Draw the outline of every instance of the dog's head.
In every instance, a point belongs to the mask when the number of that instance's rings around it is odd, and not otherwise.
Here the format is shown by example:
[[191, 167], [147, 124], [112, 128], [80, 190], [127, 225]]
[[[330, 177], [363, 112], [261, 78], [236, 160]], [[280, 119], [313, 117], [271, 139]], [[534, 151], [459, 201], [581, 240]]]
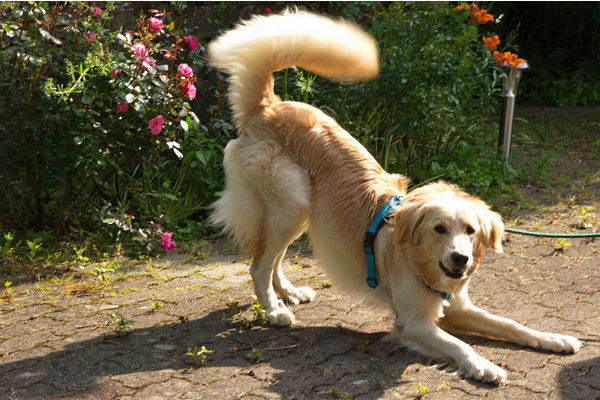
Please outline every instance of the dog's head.
[[441, 182], [427, 185], [414, 190], [407, 196], [405, 205], [393, 215], [393, 239], [396, 244], [406, 246], [416, 273], [428, 284], [442, 288], [455, 287], [454, 283], [468, 278], [478, 265], [485, 249], [488, 248], [496, 252], [503, 252], [501, 243], [504, 227], [501, 218], [498, 214], [490, 210], [489, 206], [479, 199], [468, 195], [455, 186]]

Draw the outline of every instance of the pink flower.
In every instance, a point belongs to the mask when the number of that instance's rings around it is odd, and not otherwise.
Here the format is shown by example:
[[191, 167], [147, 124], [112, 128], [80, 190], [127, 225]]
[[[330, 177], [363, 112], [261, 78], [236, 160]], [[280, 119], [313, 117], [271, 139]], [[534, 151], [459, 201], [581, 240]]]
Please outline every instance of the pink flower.
[[178, 66], [178, 72], [185, 77], [189, 78], [193, 76], [193, 71], [191, 67], [187, 64], [183, 63]]
[[198, 45], [198, 41], [191, 35], [189, 35], [183, 39], [187, 44], [192, 51], [196, 50]]
[[99, 17], [102, 13], [102, 10], [98, 7], [96, 7], [91, 9], [92, 14], [97, 17], [98, 15]]
[[189, 100], [193, 100], [196, 96], [197, 90], [195, 86], [189, 81], [185, 81], [182, 86], [185, 91], [186, 96]]
[[111, 75], [113, 78], [117, 76], [118, 72], [116, 69], [114, 69], [111, 71]]
[[270, 14], [272, 12], [270, 8], [265, 8], [264, 12], [267, 14]]
[[122, 102], [118, 104], [114, 111], [116, 113], [123, 113], [128, 111], [128, 105], [126, 102]]
[[142, 61], [142, 68], [143, 70], [147, 70], [149, 66], [150, 67], [155, 68], [157, 64], [148, 58], [147, 58]]
[[160, 19], [155, 17], [151, 17], [149, 20], [149, 27], [152, 32], [158, 32], [162, 30], [163, 26], [163, 21]]
[[92, 42], [97, 40], [97, 37], [95, 33], [90, 31], [87, 31], [85, 34], [85, 38], [88, 42]]
[[139, 43], [132, 45], [131, 49], [134, 55], [139, 59], [143, 59], [148, 56], [149, 53], [144, 45], [140, 43]]
[[172, 239], [173, 232], [164, 232], [161, 236], [161, 242], [160, 246], [162, 251], [170, 253], [172, 251], [177, 247], [175, 242]]
[[150, 120], [149, 120], [148, 124], [149, 130], [150, 128], [152, 134], [156, 135], [160, 133], [164, 122], [164, 118], [160, 115], [158, 115], [158, 116]]

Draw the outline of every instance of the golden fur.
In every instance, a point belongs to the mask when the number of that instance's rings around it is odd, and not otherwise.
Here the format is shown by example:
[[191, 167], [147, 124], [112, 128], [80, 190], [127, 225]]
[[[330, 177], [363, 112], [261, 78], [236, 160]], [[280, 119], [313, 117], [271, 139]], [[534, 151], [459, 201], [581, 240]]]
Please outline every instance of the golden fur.
[[[365, 148], [330, 117], [310, 105], [282, 100], [273, 92], [272, 72], [295, 65], [335, 80], [365, 81], [374, 78], [379, 72], [378, 49], [372, 38], [352, 24], [304, 12], [287, 12], [281, 15], [255, 17], [221, 36], [209, 45], [209, 62], [230, 75], [229, 97], [240, 136], [226, 146], [224, 160], [226, 187], [215, 205], [212, 222], [223, 226], [253, 258], [251, 269], [255, 291], [273, 325], [291, 325], [295, 317], [283, 302], [296, 304], [313, 300], [315, 293], [310, 287], [294, 287], [283, 274], [281, 260], [289, 244], [310, 227], [311, 242], [327, 273], [333, 280], [355, 293], [370, 293], [392, 307], [396, 316], [395, 336], [406, 346], [436, 358], [450, 361], [468, 375], [484, 381], [499, 382], [506, 378], [505, 371], [480, 356], [469, 346], [440, 328], [439, 321], [473, 333], [554, 351], [575, 352], [582, 344], [573, 337], [535, 331], [510, 320], [492, 315], [472, 305], [467, 292], [469, 279], [479, 264], [485, 249], [501, 252], [502, 219], [482, 201], [465, 193], [455, 186], [441, 182], [430, 184], [407, 193], [408, 179], [400, 175], [386, 173]], [[363, 246], [366, 230], [379, 210], [393, 195], [405, 194], [405, 201], [379, 232], [374, 244], [379, 285], [374, 292], [366, 284], [366, 264]], [[447, 303], [434, 290], [452, 293]]]

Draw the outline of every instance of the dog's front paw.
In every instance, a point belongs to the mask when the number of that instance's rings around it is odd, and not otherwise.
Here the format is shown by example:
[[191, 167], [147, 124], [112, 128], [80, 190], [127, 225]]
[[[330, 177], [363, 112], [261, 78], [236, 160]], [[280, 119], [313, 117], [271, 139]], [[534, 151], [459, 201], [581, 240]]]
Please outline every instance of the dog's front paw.
[[295, 319], [294, 314], [285, 306], [282, 306], [270, 311], [267, 310], [267, 316], [270, 324], [278, 326], [290, 326], [294, 323]]
[[462, 367], [467, 375], [483, 382], [499, 384], [505, 381], [507, 377], [506, 371], [489, 361], [479, 356], [475, 356], [467, 361]]
[[316, 292], [311, 288], [307, 286], [303, 286], [298, 288], [292, 287], [284, 291], [286, 293], [282, 293], [282, 298], [289, 303], [296, 305], [300, 303], [305, 303], [310, 302], [316, 297]]
[[545, 332], [539, 332], [532, 340], [530, 347], [557, 352], [568, 353], [576, 353], [581, 348], [582, 344], [577, 338], [570, 336]]

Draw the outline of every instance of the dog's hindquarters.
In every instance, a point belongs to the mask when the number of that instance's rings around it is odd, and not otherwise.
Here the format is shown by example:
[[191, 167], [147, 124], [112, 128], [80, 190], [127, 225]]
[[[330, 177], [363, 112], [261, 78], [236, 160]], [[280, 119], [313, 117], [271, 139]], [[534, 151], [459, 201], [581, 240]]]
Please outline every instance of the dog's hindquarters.
[[[230, 75], [228, 95], [240, 137], [227, 145], [224, 162], [226, 181], [225, 188], [216, 204], [210, 222], [222, 226], [253, 258], [251, 271], [257, 296], [269, 315], [271, 322], [280, 325], [288, 325], [295, 319], [279, 299], [294, 303], [313, 300], [314, 292], [309, 288], [295, 288], [284, 276], [280, 263], [288, 245], [308, 227], [310, 215], [311, 184], [306, 163], [293, 157], [284, 138], [287, 123], [272, 123], [280, 100], [273, 91], [273, 72], [294, 65], [335, 80], [362, 81], [374, 78], [379, 70], [378, 51], [374, 40], [355, 25], [304, 12], [287, 12], [280, 15], [254, 17], [218, 38], [209, 45], [208, 51], [211, 64]], [[310, 127], [302, 127], [302, 134], [309, 134]]]
[[309, 217], [310, 187], [308, 174], [288, 157], [280, 152], [279, 145], [271, 140], [256, 141], [248, 136], [243, 136], [230, 142], [225, 150], [224, 164], [226, 175], [225, 189], [215, 204], [211, 222], [224, 228], [253, 259], [251, 270], [256, 294], [268, 313], [272, 323], [280, 325], [289, 325], [295, 320], [293, 316], [277, 298], [294, 303], [309, 301], [315, 296], [314, 292], [307, 288], [296, 288], [287, 280], [281, 268], [281, 261], [289, 244], [307, 229]]

